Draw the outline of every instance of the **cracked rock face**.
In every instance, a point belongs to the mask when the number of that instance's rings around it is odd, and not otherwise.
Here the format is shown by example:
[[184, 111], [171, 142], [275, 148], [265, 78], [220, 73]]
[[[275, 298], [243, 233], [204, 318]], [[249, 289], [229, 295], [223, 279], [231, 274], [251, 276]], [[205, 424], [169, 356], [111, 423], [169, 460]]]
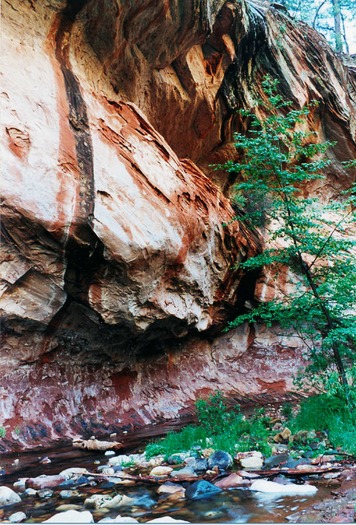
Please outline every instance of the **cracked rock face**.
[[[309, 125], [327, 139], [341, 138], [332, 153], [337, 176], [329, 174], [327, 191], [331, 194], [348, 181], [339, 163], [355, 151], [354, 77], [310, 31], [308, 37], [281, 12], [266, 11], [257, 4], [216, 1], [130, 2], [107, 0], [34, 2], [5, 0], [3, 8], [3, 53], [1, 141], [3, 150], [2, 197], [3, 201], [0, 306], [3, 320], [0, 371], [3, 379], [0, 394], [0, 424], [8, 429], [7, 447], [17, 440], [19, 446], [107, 427], [114, 429], [176, 417], [187, 409], [197, 396], [216, 389], [239, 396], [280, 396], [291, 388], [291, 372], [302, 364], [294, 340], [243, 329], [229, 336], [216, 336], [238, 305], [253, 296], [254, 280], [242, 279], [236, 265], [261, 249], [261, 239], [233, 220], [234, 213], [227, 195], [231, 180], [208, 166], [235, 156], [232, 133], [244, 127], [235, 109], [249, 107], [261, 92], [261, 79], [267, 71], [280, 78], [283, 90], [297, 104], [316, 98], [322, 103], [311, 117]], [[288, 26], [288, 35], [278, 42], [280, 24]]]

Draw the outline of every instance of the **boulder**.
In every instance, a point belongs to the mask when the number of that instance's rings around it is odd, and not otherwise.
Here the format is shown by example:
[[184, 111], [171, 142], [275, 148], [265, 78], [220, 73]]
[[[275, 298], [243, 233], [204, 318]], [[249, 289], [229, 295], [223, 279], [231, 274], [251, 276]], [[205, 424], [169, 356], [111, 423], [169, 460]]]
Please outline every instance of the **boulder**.
[[20, 496], [10, 488], [5, 486], [0, 486], [0, 506], [5, 506], [20, 502], [21, 500]]
[[242, 477], [235, 473], [233, 473], [228, 476], [214, 483], [215, 486], [220, 488], [223, 489], [227, 489], [234, 488], [239, 486], [243, 486], [249, 484], [249, 482], [244, 480]]
[[192, 500], [208, 498], [217, 494], [221, 492], [221, 488], [218, 487], [204, 480], [200, 480], [195, 482], [186, 488], [186, 493], [185, 495], [187, 499]]
[[183, 497], [185, 493], [185, 488], [181, 485], [176, 483], [168, 482], [167, 482], [159, 486], [157, 493], [160, 494], [175, 494], [180, 493]]
[[231, 455], [225, 451], [217, 450], [210, 455], [208, 459], [208, 465], [209, 469], [213, 469], [214, 467], [218, 467], [220, 471], [222, 471], [226, 470], [231, 467], [233, 463], [233, 459]]

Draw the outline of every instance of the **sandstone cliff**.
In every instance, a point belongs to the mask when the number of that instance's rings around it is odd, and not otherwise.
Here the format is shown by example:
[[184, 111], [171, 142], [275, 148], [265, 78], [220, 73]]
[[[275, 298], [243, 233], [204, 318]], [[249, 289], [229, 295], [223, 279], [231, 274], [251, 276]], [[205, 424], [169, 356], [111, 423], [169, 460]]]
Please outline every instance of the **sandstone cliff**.
[[310, 126], [323, 139], [339, 141], [330, 153], [334, 162], [325, 187], [313, 190], [335, 195], [354, 174], [345, 173], [340, 162], [355, 156], [356, 122], [355, 110], [356, 80], [351, 68], [344, 67], [319, 34], [292, 21], [285, 12], [252, 2], [191, 1], [49, 0], [42, 2], [3, 0], [2, 135], [3, 152], [2, 195], [3, 202], [1, 272], [2, 349], [0, 355], [0, 425], [5, 426], [8, 440], [20, 445], [105, 428], [115, 429], [173, 418], [189, 408], [196, 396], [217, 388], [236, 397], [266, 396], [269, 401], [291, 389], [291, 373], [302, 362], [297, 340], [244, 328], [223, 336], [217, 334], [236, 307], [252, 295], [255, 284], [243, 278], [233, 266], [258, 251], [262, 241], [231, 218], [235, 215], [228, 198], [231, 182], [224, 173], [213, 172], [209, 165], [234, 157], [233, 132], [245, 128], [235, 109], [249, 107], [261, 92], [261, 79], [268, 72], [279, 79], [284, 93], [298, 105], [316, 98], [321, 103], [310, 117]]

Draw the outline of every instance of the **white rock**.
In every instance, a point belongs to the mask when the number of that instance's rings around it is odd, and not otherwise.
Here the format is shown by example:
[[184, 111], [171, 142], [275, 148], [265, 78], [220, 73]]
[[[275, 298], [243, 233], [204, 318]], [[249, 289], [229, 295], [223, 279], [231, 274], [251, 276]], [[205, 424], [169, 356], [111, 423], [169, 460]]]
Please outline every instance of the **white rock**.
[[83, 524], [91, 523], [95, 523], [92, 514], [88, 511], [84, 511], [80, 512], [75, 510], [71, 510], [56, 514], [47, 520], [41, 523], [50, 523], [69, 524], [85, 523]]
[[136, 500], [125, 495], [118, 494], [118, 495], [113, 498], [109, 501], [105, 502], [102, 506], [104, 508], [109, 508], [109, 509], [113, 508], [117, 508], [121, 506], [130, 506], [134, 504]]
[[123, 517], [119, 515], [115, 518], [112, 518], [106, 517], [100, 520], [98, 523], [140, 523], [135, 518], [129, 517]]
[[0, 506], [5, 506], [20, 502], [21, 500], [20, 496], [14, 491], [10, 488], [5, 486], [1, 486], [0, 489]]
[[113, 450], [109, 450], [105, 452], [105, 456], [111, 456], [115, 455], [115, 452]]
[[117, 465], [121, 465], [128, 462], [132, 461], [129, 455], [120, 455], [119, 456], [111, 457], [108, 462], [109, 465], [112, 466]]
[[10, 515], [9, 518], [8, 518], [11, 523], [19, 523], [25, 521], [27, 518], [26, 514], [23, 512], [17, 512], [15, 513]]
[[114, 474], [115, 474], [115, 470], [111, 467], [106, 467], [102, 469], [101, 472], [103, 475], [110, 476]]
[[90, 508], [98, 509], [102, 507], [108, 502], [112, 500], [111, 496], [98, 494], [95, 494], [84, 500], [84, 506]]
[[165, 466], [157, 466], [152, 469], [150, 473], [151, 476], [168, 476], [173, 470], [173, 468]]
[[69, 479], [79, 474], [79, 475], [83, 475], [88, 473], [87, 469], [83, 468], [75, 467], [71, 468], [68, 468], [64, 470], [58, 475], [63, 476], [67, 479]]
[[190, 522], [183, 520], [175, 519], [168, 516], [163, 516], [165, 517], [156, 518], [145, 523], [190, 523]]
[[38, 492], [38, 491], [32, 488], [28, 488], [24, 491], [24, 495], [27, 496], [35, 496]]
[[263, 465], [263, 460], [262, 458], [255, 455], [251, 455], [253, 456], [242, 458], [240, 461], [242, 467], [248, 469], [258, 469], [262, 467]]
[[250, 488], [253, 492], [254, 491], [265, 493], [291, 494], [310, 495], [316, 493], [318, 489], [314, 486], [310, 485], [299, 485], [291, 483], [286, 485], [283, 485], [275, 482], [263, 480], [258, 480], [253, 482]]
[[29, 478], [20, 478], [19, 480], [13, 483], [13, 487], [17, 487], [16, 488], [25, 490], [26, 486], [26, 480]]

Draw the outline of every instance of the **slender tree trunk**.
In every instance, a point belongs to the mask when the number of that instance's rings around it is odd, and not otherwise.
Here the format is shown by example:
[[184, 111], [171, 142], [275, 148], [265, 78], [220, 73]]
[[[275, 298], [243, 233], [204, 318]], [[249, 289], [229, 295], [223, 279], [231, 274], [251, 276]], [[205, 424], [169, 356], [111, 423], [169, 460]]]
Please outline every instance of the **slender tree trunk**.
[[[285, 193], [283, 199], [286, 206], [288, 217], [288, 223], [293, 233], [291, 236], [297, 252], [298, 264], [301, 271], [305, 276], [314, 296], [318, 302], [321, 311], [325, 319], [326, 327], [321, 336], [328, 335], [335, 327], [335, 323], [325, 303], [320, 296], [313, 276], [309, 266], [303, 259], [302, 254], [298, 246], [297, 238], [294, 232], [294, 225], [288, 197]], [[350, 387], [347, 378], [346, 373], [341, 354], [337, 345], [333, 343], [332, 348], [335, 362], [338, 372], [340, 382], [344, 388], [347, 404], [350, 410], [353, 411], [353, 407], [350, 392]]]
[[332, 0], [333, 12], [334, 25], [335, 41], [335, 46], [336, 52], [341, 53], [342, 53], [343, 49], [343, 41], [342, 28], [341, 11], [340, 0]]

